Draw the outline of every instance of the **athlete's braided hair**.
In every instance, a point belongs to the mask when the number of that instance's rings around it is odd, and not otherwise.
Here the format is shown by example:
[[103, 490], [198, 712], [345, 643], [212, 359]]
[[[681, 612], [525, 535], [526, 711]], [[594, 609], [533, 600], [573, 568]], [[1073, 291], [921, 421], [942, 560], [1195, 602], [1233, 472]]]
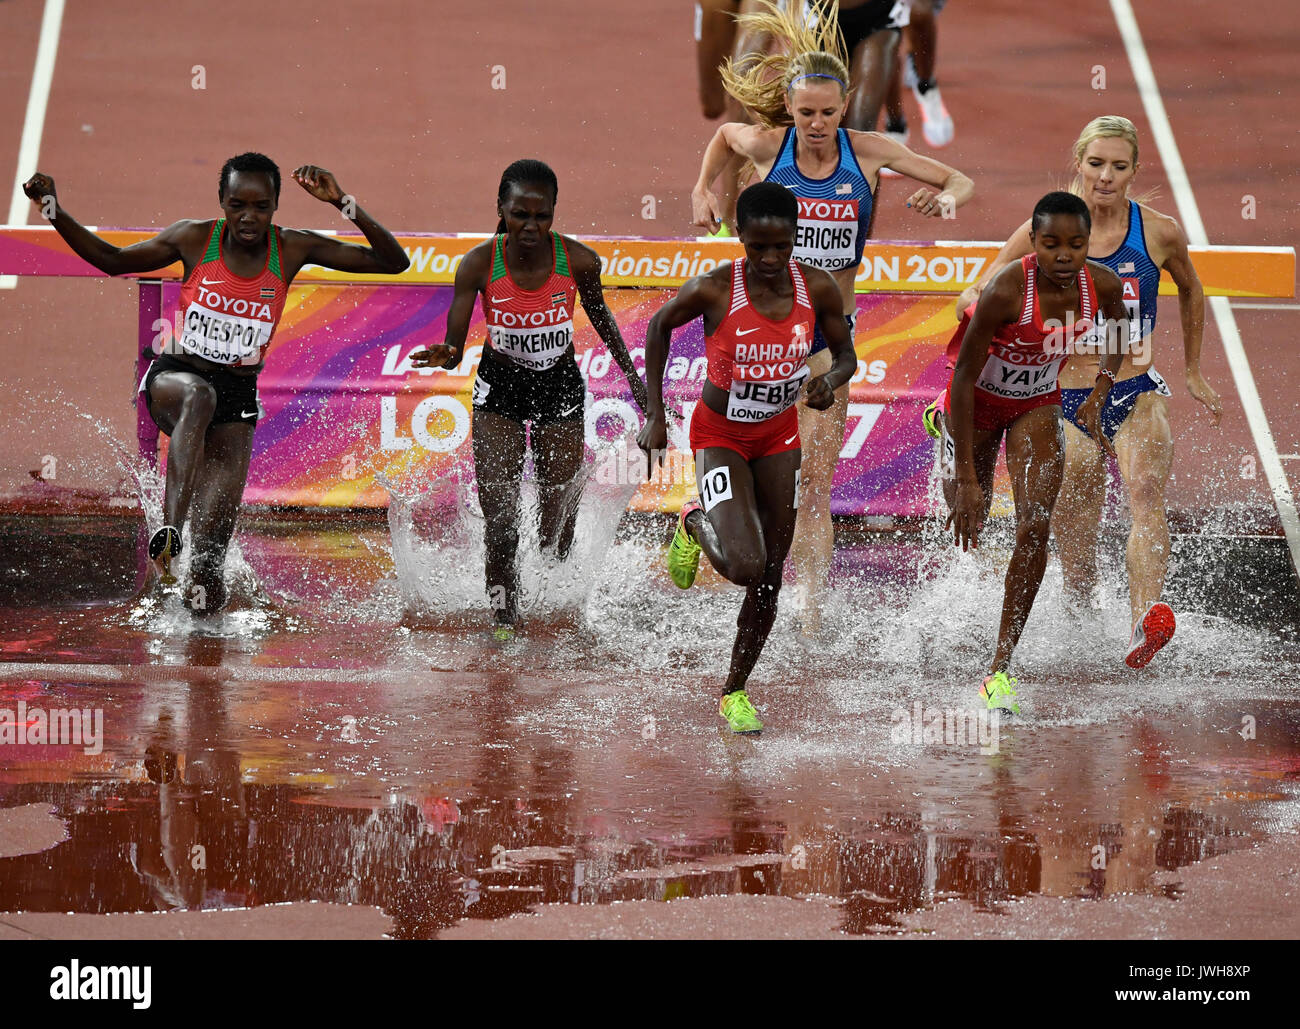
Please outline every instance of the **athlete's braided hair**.
[[1092, 222], [1088, 207], [1081, 198], [1072, 193], [1064, 191], [1054, 191], [1043, 196], [1035, 206], [1031, 219], [1031, 231], [1037, 233], [1042, 223], [1052, 216], [1060, 214], [1079, 216], [1082, 220], [1090, 233]]
[[[512, 185], [534, 184], [550, 187], [553, 203], [558, 197], [558, 182], [554, 171], [544, 162], [534, 159], [520, 159], [508, 166], [502, 174], [498, 192], [498, 205], [503, 206]], [[496, 232], [500, 235], [508, 230], [503, 217], [499, 222]]]
[[740, 195], [737, 202], [737, 229], [742, 232], [752, 220], [760, 218], [772, 218], [789, 222], [793, 230], [798, 225], [798, 205], [795, 195], [785, 186], [779, 183], [763, 181], [749, 186]]
[[719, 67], [724, 88], [767, 128], [790, 125], [794, 122], [785, 106], [786, 95], [800, 82], [836, 81], [842, 98], [847, 95], [849, 79], [844, 41], [837, 24], [838, 0], [821, 0], [806, 10], [803, 2], [793, 2], [780, 6], [768, 0], [761, 0], [761, 10], [738, 16], [737, 21], [744, 28], [771, 37], [775, 45], [775, 53], [752, 52], [735, 61], [729, 58]]
[[269, 157], [257, 152], [247, 152], [228, 159], [222, 167], [219, 180], [219, 200], [224, 200], [230, 177], [233, 172], [249, 172], [268, 174], [273, 182], [275, 198], [278, 205], [281, 188], [281, 174], [279, 168]]

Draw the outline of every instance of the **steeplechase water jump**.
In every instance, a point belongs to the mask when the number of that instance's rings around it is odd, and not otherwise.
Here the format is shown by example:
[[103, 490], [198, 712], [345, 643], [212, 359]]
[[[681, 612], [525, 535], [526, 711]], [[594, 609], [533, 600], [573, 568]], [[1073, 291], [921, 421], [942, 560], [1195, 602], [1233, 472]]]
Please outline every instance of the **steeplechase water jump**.
[[[187, 12], [186, 32], [127, 10], [0, 3], [0, 29], [33, 77], [0, 115], [15, 196], [0, 236], [0, 302], [8, 365], [0, 463], [0, 936], [156, 938], [949, 938], [1264, 939], [1300, 933], [1294, 910], [1258, 896], [1295, 866], [1300, 621], [1292, 335], [1298, 217], [1287, 197], [1285, 78], [1242, 62], [1222, 78], [1228, 11], [1169, 3], [1083, 5], [1059, 26], [1004, 2], [614, 3], [605, 11], [480, 4], [443, 19], [408, 1], [339, 18], [289, 2], [292, 31], [249, 6]], [[1107, 966], [1089, 975], [1109, 991], [1133, 977]], [[1260, 51], [1300, 41], [1284, 24]]]

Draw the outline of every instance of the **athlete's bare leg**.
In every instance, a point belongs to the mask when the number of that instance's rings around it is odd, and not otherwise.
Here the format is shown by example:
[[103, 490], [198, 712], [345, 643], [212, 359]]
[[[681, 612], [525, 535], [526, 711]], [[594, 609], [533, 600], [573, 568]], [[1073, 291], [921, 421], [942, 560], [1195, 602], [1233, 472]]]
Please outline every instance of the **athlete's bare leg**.
[[582, 488], [577, 480], [585, 455], [584, 420], [578, 419], [552, 423], [544, 426], [533, 425], [531, 437], [535, 469], [538, 477], [539, 523], [539, 542], [542, 549], [553, 553], [562, 560], [567, 557], [572, 543]]
[[900, 45], [895, 48], [893, 68], [889, 77], [885, 100], [886, 116], [886, 127], [905, 124], [906, 118], [902, 100], [902, 58]]
[[1114, 441], [1121, 476], [1127, 488], [1132, 516], [1132, 524], [1127, 547], [1131, 624], [1136, 623], [1151, 605], [1160, 599], [1167, 574], [1171, 545], [1164, 500], [1165, 489], [1171, 473], [1174, 448], [1166, 398], [1152, 391], [1139, 395], [1132, 411], [1119, 430]]
[[205, 440], [217, 403], [216, 390], [198, 374], [177, 371], [159, 373], [150, 385], [149, 400], [151, 414], [161, 431], [170, 437], [168, 450], [164, 502], [164, 523], [181, 529], [188, 513], [200, 471], [203, 467]]
[[[836, 391], [834, 405], [826, 411], [814, 410], [801, 401], [797, 404], [802, 455], [799, 504], [791, 553], [796, 573], [797, 588], [802, 602], [801, 629], [806, 636], [820, 632], [821, 612], [833, 557], [833, 527], [830, 505], [833, 480], [844, 438], [850, 386], [846, 383]], [[831, 366], [829, 351], [825, 350], [808, 358], [811, 375], [823, 374]]]
[[254, 430], [253, 425], [240, 422], [211, 425], [206, 432], [202, 466], [190, 507], [191, 544], [190, 579], [183, 592], [183, 602], [196, 614], [214, 614], [225, 606], [227, 593], [223, 573], [226, 556], [235, 528], [249, 467]]
[[716, 569], [727, 579], [747, 589], [740, 613], [729, 673], [723, 688], [724, 694], [743, 689], [774, 623], [786, 556], [794, 533], [795, 474], [801, 463], [798, 449], [747, 462], [736, 451], [713, 446], [696, 452], [697, 479], [702, 483], [706, 474], [725, 466], [730, 478], [732, 498], [717, 503], [707, 515], [702, 510], [691, 513], [686, 526]]
[[1007, 431], [1006, 454], [1011, 481], [1016, 515], [1016, 543], [1006, 575], [1002, 617], [991, 672], [1006, 671], [1039, 589], [1047, 561], [1051, 513], [1061, 486], [1064, 464], [1064, 449], [1059, 406], [1051, 405], [1031, 410], [1016, 420]]
[[[738, 195], [752, 179], [753, 169], [743, 157], [732, 152], [727, 162], [711, 186], [719, 200], [723, 220], [733, 234], [736, 229], [736, 203]], [[737, 66], [742, 66], [747, 57], [766, 55], [773, 45], [770, 34], [749, 28], [740, 27], [733, 22], [733, 41], [728, 55]], [[727, 121], [747, 123], [753, 121], [750, 113], [731, 94], [725, 94], [724, 115]], [[741, 0], [738, 4], [731, 4], [738, 15], [759, 10], [758, 0]], [[720, 84], [721, 80], [714, 65], [714, 76]]]
[[1107, 475], [1105, 453], [1088, 435], [1069, 423], [1065, 423], [1065, 460], [1063, 480], [1051, 523], [1062, 571], [1066, 596], [1077, 608], [1091, 604], [1098, 581], [1097, 556], [1099, 528], [1106, 494]]
[[937, 28], [931, 0], [913, 0], [910, 11], [909, 23], [905, 29], [918, 80], [934, 80], [937, 51]]
[[[986, 521], [992, 505], [994, 481], [997, 459], [1002, 443], [1002, 431], [974, 429], [972, 439], [972, 446], [976, 476], [983, 495], [983, 510], [981, 522]], [[944, 477], [941, 482], [942, 488], [947, 505], [951, 511], [955, 503], [956, 491], [956, 479]], [[940, 418], [946, 417], [940, 413]]]
[[731, 54], [736, 35], [735, 13], [740, 9], [737, 0], [697, 0], [698, 36], [696, 46], [698, 85], [702, 113], [706, 119], [716, 119], [726, 112], [729, 98], [725, 92], [717, 68], [724, 58]]
[[874, 33], [859, 44], [851, 56], [850, 69], [853, 91], [844, 127], [861, 131], [875, 131], [879, 114], [896, 61], [899, 35], [898, 30], [883, 30]]
[[517, 620], [519, 586], [517, 564], [520, 511], [520, 484], [526, 441], [524, 426], [507, 418], [475, 408], [472, 417], [472, 438], [478, 495], [484, 518], [484, 537], [486, 556], [486, 588], [495, 619], [501, 623], [512, 624]]

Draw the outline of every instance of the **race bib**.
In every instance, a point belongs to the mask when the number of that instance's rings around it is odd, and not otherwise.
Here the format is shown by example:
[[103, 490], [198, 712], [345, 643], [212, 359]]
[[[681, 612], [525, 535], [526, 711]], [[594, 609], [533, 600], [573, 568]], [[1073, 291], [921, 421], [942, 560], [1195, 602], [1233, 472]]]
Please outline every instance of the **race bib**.
[[1057, 388], [1058, 372], [1065, 356], [1033, 351], [1020, 352], [1006, 349], [1001, 354], [995, 349], [989, 356], [977, 382], [977, 388], [1001, 399], [1012, 401], [1023, 401], [1049, 394]]
[[[230, 299], [210, 291], [200, 289], [200, 299], [191, 302], [185, 312], [178, 343], [181, 350], [215, 363], [228, 365], [257, 363], [274, 330], [270, 306], [262, 302]], [[215, 300], [217, 307], [202, 302], [205, 297]]]
[[728, 398], [727, 417], [733, 421], [748, 422], [763, 421], [782, 413], [797, 401], [803, 384], [808, 380], [810, 374], [807, 366], [803, 365], [798, 373], [788, 379], [762, 381], [734, 382]]
[[700, 478], [700, 494], [706, 515], [718, 504], [733, 497], [730, 473], [730, 469], [724, 465], [708, 472]]
[[814, 199], [799, 197], [798, 201], [799, 215], [796, 231], [793, 258], [814, 267], [825, 269], [838, 269], [857, 263], [856, 243], [859, 224], [859, 200], [850, 198], [838, 199]]
[[938, 458], [940, 477], [945, 480], [952, 480], [956, 478], [955, 449], [955, 442], [948, 430], [946, 418], [942, 425], [942, 433], [939, 448]]
[[788, 343], [737, 342], [732, 366], [732, 384], [728, 398], [727, 417], [733, 421], [752, 422], [762, 421], [784, 412], [797, 401], [800, 391], [810, 374], [806, 361], [811, 348], [810, 325], [800, 322], [794, 326]]
[[517, 364], [535, 371], [542, 371], [552, 368], [564, 358], [572, 345], [573, 333], [572, 314], [562, 306], [548, 310], [519, 314], [507, 311], [494, 311], [488, 328], [490, 343], [497, 352]]

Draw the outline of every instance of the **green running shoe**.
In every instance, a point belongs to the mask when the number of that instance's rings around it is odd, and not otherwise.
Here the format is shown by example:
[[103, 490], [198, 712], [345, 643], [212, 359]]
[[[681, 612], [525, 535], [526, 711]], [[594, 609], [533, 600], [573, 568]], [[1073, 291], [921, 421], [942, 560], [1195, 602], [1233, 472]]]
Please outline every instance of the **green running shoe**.
[[985, 701], [987, 710], [1001, 709], [1013, 714], [1020, 715], [1020, 709], [1014, 699], [1018, 696], [1013, 687], [1018, 685], [1018, 680], [1009, 677], [1004, 670], [986, 677], [980, 689], [980, 696]]
[[942, 438], [942, 431], [938, 423], [939, 412], [940, 406], [944, 398], [942, 394], [924, 409], [922, 416], [922, 423], [928, 435], [937, 440]]
[[688, 514], [703, 507], [698, 500], [689, 500], [682, 505], [678, 523], [666, 557], [668, 569], [673, 582], [680, 588], [685, 589], [690, 587], [696, 579], [700, 559], [701, 547], [691, 536], [686, 526], [686, 518]]
[[718, 231], [707, 234], [709, 238], [736, 238], [736, 233], [728, 225], [725, 221], [721, 221]]
[[763, 724], [759, 719], [756, 710], [744, 690], [723, 695], [719, 707], [719, 713], [728, 723], [732, 731], [739, 734], [756, 734], [762, 732]]
[[494, 640], [500, 643], [508, 643], [513, 641], [515, 637], [515, 628], [511, 625], [502, 623], [495, 626], [492, 634]]

